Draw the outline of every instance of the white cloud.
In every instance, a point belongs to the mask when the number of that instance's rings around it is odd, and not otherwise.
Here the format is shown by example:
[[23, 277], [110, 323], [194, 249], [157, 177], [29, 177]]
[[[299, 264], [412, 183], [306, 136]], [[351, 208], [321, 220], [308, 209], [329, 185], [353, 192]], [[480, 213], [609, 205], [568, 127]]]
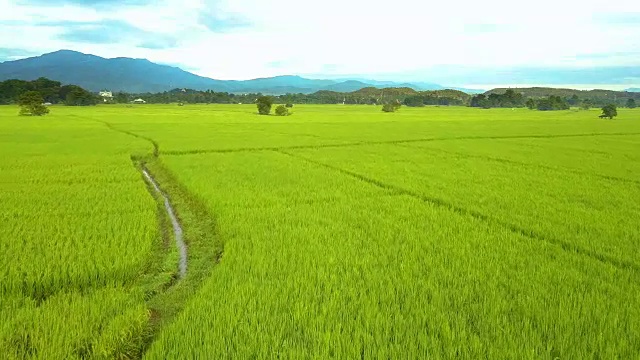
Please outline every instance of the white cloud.
[[[523, 66], [640, 65], [640, 60], [631, 55], [591, 56], [589, 55], [640, 51], [640, 25], [629, 21], [615, 25], [615, 15], [640, 13], [640, 2], [627, 0], [610, 3], [595, 0], [575, 1], [540, 0], [534, 3], [520, 3], [495, 0], [433, 3], [419, 0], [399, 0], [384, 4], [361, 0], [328, 0], [310, 3], [297, 0], [274, 0], [267, 2], [256, 0], [166, 0], [147, 6], [112, 6], [108, 11], [68, 5], [59, 8], [19, 5], [12, 1], [0, 0], [0, 7], [9, 11], [0, 12], [0, 32], [20, 35], [0, 37], [0, 48], [26, 48], [43, 52], [68, 48], [108, 57], [123, 56], [148, 58], [152, 61], [183, 64], [203, 75], [224, 79], [241, 79], [290, 73], [318, 73], [329, 70], [334, 74], [366, 74], [407, 72], [442, 64], [492, 67]], [[179, 38], [178, 47], [163, 49], [143, 49], [126, 44], [103, 44], [71, 43], [56, 38], [62, 29], [33, 25], [45, 21], [84, 21], [121, 20], [147, 31]], [[231, 28], [227, 31], [214, 31], [199, 22], [203, 16], [221, 20], [220, 27], [228, 25], [224, 20], [239, 19], [252, 25]], [[273, 63], [286, 64], [284, 68]]]

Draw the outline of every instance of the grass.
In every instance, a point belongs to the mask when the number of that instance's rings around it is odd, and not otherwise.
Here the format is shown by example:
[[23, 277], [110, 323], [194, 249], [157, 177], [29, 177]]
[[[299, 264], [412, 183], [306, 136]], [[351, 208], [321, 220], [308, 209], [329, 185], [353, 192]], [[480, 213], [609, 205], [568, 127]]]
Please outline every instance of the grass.
[[[148, 316], [143, 293], [131, 286], [146, 268], [158, 235], [155, 207], [130, 159], [130, 152], [146, 147], [144, 143], [104, 130], [102, 126], [54, 115], [45, 119], [20, 118], [7, 116], [4, 107], [0, 124], [0, 201], [2, 208], [0, 212], [0, 264], [0, 298], [3, 304], [0, 314], [0, 352], [7, 358], [64, 358], [83, 357], [95, 350], [103, 355], [109, 348], [136, 345], [143, 334], [140, 329]], [[118, 331], [126, 330], [131, 336], [116, 338], [105, 333], [114, 321], [127, 325]]]
[[[0, 349], [14, 357], [93, 357], [208, 358], [346, 358], [637, 358], [640, 354], [640, 259], [635, 251], [640, 240], [640, 187], [640, 110], [621, 109], [618, 120], [599, 120], [596, 111], [539, 112], [526, 110], [429, 107], [386, 114], [371, 106], [297, 106], [290, 117], [258, 117], [250, 105], [53, 107], [51, 115], [36, 120], [13, 117], [9, 107], [0, 108], [0, 155], [0, 182], [4, 219], [0, 226], [3, 247], [12, 251], [1, 260], [9, 264], [3, 272]], [[166, 235], [166, 222], [130, 158], [146, 164], [171, 198], [184, 227], [190, 255], [188, 278], [171, 283], [175, 258]]]
[[[112, 130], [98, 121], [80, 117], [73, 113], [52, 115], [45, 118], [17, 118], [8, 112], [13, 108], [3, 107], [0, 126], [0, 200], [2, 207], [0, 211], [0, 260], [3, 265], [0, 271], [0, 352], [6, 358], [139, 358], [160, 327], [178, 313], [187, 298], [208, 273], [210, 262], [198, 268], [198, 264], [216, 256], [209, 250], [218, 246], [219, 242], [205, 243], [192, 259], [194, 272], [176, 285], [177, 256], [161, 201], [154, 200], [138, 168], [142, 159], [153, 159], [153, 146], [147, 140]], [[196, 250], [199, 239], [211, 239], [208, 226], [211, 221], [194, 207], [183, 208], [184, 222], [189, 227], [188, 237]], [[166, 178], [160, 167], [153, 167], [161, 180]], [[176, 195], [175, 201], [181, 206], [184, 199]]]

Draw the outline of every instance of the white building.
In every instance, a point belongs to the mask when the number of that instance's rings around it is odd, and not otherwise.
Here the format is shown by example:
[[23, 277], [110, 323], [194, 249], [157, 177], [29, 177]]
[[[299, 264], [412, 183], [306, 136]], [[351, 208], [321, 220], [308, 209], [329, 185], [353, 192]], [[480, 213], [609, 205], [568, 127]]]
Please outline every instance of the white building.
[[133, 100], [132, 103], [137, 104], [145, 104], [146, 102], [146, 101], [140, 98]]
[[100, 91], [99, 94], [100, 97], [102, 97], [104, 102], [109, 102], [113, 99], [113, 95], [111, 91]]

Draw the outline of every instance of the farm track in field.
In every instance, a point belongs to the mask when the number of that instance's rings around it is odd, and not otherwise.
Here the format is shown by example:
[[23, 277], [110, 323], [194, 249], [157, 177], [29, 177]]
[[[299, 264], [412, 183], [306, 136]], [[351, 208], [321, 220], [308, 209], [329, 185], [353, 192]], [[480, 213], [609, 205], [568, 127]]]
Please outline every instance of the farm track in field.
[[640, 266], [635, 263], [618, 259], [614, 257], [606, 255], [580, 247], [562, 240], [552, 238], [523, 227], [496, 219], [480, 212], [455, 205], [455, 204], [438, 198], [422, 194], [391, 184], [336, 166], [321, 162], [302, 156], [281, 150], [275, 150], [276, 152], [304, 161], [333, 170], [356, 179], [399, 194], [407, 195], [427, 203], [442, 207], [462, 215], [469, 216], [487, 223], [497, 225], [519, 235], [538, 241], [544, 241], [556, 246], [565, 251], [588, 257], [609, 265], [622, 269], [630, 269], [635, 272], [640, 272]]
[[[533, 168], [537, 168], [570, 173], [578, 175], [583, 175], [600, 178], [607, 180], [616, 182], [631, 183], [640, 185], [640, 180], [629, 179], [627, 178], [607, 175], [574, 169], [562, 166], [552, 166], [540, 164], [524, 162], [491, 156], [470, 154], [466, 153], [440, 149], [439, 148], [423, 147], [418, 146], [419, 148], [424, 150], [467, 158], [476, 159], [480, 159], [503, 163], [505, 164], [525, 166]], [[410, 146], [406, 146], [404, 147], [415, 148]], [[403, 144], [399, 144], [398, 145], [403, 146]]]
[[[631, 136], [640, 135], [640, 133], [588, 133], [584, 134], [567, 134], [545, 135], [519, 135], [497, 136], [472, 136], [454, 137], [426, 138], [397, 140], [377, 141], [348, 142], [327, 144], [301, 145], [274, 147], [251, 147], [220, 149], [207, 149], [159, 151], [160, 154], [167, 155], [190, 155], [195, 154], [218, 153], [250, 152], [255, 151], [281, 151], [301, 149], [310, 149], [333, 148], [357, 146], [394, 144], [400, 144], [420, 142], [426, 142], [460, 140], [520, 139], [557, 138], [587, 137], [608, 136]], [[295, 134], [290, 135], [295, 137]]]

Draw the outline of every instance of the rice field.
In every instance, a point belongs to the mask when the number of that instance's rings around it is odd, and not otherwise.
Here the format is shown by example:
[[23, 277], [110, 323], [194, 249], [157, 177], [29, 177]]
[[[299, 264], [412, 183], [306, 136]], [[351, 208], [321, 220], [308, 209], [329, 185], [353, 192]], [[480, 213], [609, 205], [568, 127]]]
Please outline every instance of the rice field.
[[[112, 132], [98, 124], [76, 121], [73, 117], [53, 116], [44, 120], [13, 117], [3, 107], [0, 123], [0, 250], [0, 351], [4, 358], [79, 358], [91, 354], [108, 356], [122, 346], [136, 346], [149, 315], [141, 292], [131, 286], [147, 265], [159, 236], [155, 202], [149, 195], [135, 168], [131, 165], [130, 154], [148, 148], [148, 144], [133, 138]], [[129, 332], [128, 337], [117, 332]]]
[[[621, 109], [616, 120], [598, 120], [596, 111], [537, 112], [524, 109], [480, 109], [448, 107], [405, 108], [388, 115], [373, 106], [295, 106], [293, 117], [258, 117], [251, 105], [153, 105], [135, 107], [53, 108], [50, 116], [33, 120], [16, 117], [14, 108], [0, 107], [0, 224], [1, 264], [0, 351], [12, 358], [368, 358], [411, 358], [632, 359], [640, 356], [640, 198], [640, 110]], [[185, 280], [165, 280], [177, 271], [177, 257], [167, 238], [168, 224], [139, 170], [143, 163], [170, 198], [183, 225], [190, 259]], [[153, 319], [166, 308], [163, 322]]]

